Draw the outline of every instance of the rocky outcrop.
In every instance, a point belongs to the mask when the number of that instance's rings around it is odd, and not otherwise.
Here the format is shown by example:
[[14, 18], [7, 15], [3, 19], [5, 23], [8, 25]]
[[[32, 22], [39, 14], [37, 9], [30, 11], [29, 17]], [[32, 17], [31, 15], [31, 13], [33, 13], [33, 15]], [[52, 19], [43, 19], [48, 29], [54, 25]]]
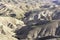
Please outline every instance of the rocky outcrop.
[[[19, 36], [15, 36], [20, 39], [21, 39], [21, 35], [23, 35], [22, 39], [26, 39], [27, 37], [27, 40], [36, 40], [34, 39], [39, 38], [37, 39], [42, 38], [42, 40], [45, 36], [46, 39], [52, 39], [53, 37], [56, 38], [54, 37], [59, 38], [59, 36], [56, 31], [58, 31], [58, 32], [60, 31], [56, 29], [60, 26], [59, 22], [60, 22], [59, 20], [53, 20], [55, 21], [51, 21], [49, 22], [48, 20], [48, 22], [44, 24], [40, 24], [40, 23], [33, 25], [35, 24], [27, 26], [22, 28], [23, 29], [18, 30], [17, 35]], [[48, 38], [46, 37], [49, 36]], [[52, 38], [49, 38], [50, 37]]]

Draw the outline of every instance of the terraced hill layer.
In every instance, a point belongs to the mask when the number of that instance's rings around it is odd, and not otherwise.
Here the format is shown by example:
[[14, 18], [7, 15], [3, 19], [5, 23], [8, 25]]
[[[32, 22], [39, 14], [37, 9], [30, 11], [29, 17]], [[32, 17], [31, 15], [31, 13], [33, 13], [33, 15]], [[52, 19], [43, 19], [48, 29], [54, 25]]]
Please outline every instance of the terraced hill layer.
[[[0, 0], [0, 40], [50, 40], [50, 39], [53, 40], [60, 40], [59, 36], [60, 38], [60, 36], [59, 32], [60, 34], [60, 6], [58, 1], [48, 0]], [[53, 39], [54, 36], [55, 39]], [[47, 38], [48, 36], [48, 39]], [[52, 38], [49, 38], [50, 37]]]

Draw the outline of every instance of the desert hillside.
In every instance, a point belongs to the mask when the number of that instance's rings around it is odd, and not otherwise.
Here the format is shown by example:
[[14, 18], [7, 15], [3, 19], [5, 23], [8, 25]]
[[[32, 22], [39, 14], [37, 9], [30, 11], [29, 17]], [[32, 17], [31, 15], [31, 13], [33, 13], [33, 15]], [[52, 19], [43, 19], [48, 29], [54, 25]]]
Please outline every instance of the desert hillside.
[[0, 40], [60, 40], [60, 0], [0, 0]]

